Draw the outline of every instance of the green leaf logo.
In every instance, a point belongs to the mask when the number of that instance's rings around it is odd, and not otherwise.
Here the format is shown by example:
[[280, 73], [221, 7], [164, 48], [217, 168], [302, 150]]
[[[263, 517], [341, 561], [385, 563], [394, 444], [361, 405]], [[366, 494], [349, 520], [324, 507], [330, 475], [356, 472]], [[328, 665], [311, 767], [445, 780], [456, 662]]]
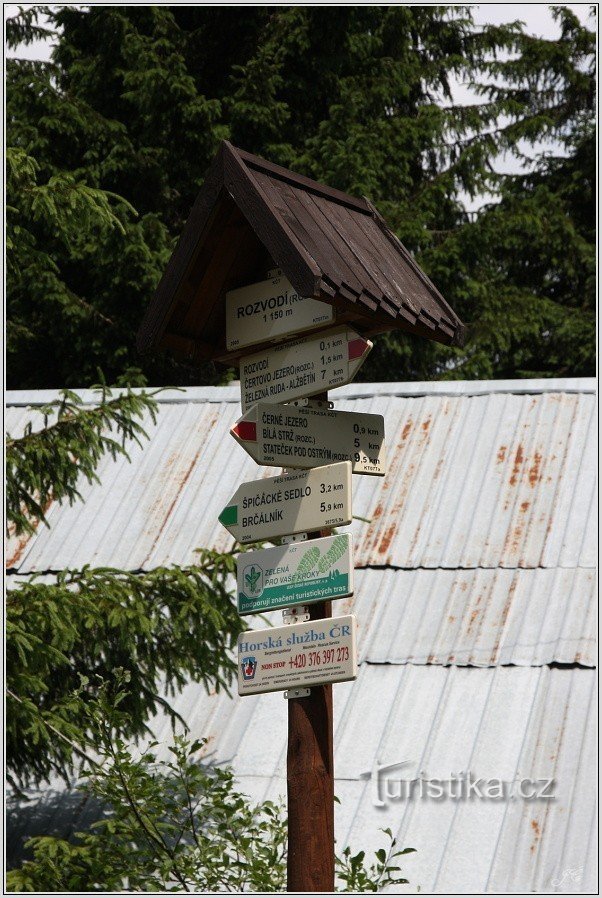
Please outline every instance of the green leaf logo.
[[256, 569], [254, 565], [250, 569], [248, 573], [245, 573], [244, 580], [245, 578], [245, 583], [249, 590], [250, 594], [257, 594], [260, 590], [257, 585], [259, 580], [261, 579], [261, 571]]

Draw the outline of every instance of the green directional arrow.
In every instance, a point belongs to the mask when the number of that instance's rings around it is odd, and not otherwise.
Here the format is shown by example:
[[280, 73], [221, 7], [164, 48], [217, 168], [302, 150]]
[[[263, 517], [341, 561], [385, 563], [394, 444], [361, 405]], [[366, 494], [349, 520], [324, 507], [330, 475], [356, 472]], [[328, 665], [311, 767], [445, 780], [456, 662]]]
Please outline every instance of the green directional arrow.
[[226, 527], [238, 524], [238, 505], [232, 505], [224, 508], [218, 518], [219, 522]]

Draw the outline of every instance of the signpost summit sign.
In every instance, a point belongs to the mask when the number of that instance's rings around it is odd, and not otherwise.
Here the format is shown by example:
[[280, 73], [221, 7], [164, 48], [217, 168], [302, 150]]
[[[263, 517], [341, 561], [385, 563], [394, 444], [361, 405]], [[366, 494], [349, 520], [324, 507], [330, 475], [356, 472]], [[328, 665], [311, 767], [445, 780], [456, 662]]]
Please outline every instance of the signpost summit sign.
[[263, 342], [286, 335], [302, 333], [308, 330], [322, 328], [334, 321], [334, 308], [329, 304], [313, 299], [300, 296], [283, 275], [230, 291], [226, 295], [226, 342], [228, 351]]
[[240, 543], [247, 543], [331, 527], [349, 524], [352, 520], [351, 499], [351, 463], [346, 461], [338, 463], [241, 484], [219, 516], [219, 520]]
[[238, 691], [240, 695], [254, 694], [354, 680], [357, 676], [356, 631], [356, 618], [352, 615], [318, 620], [275, 628], [243, 632], [238, 639]]
[[386, 473], [384, 455], [384, 418], [380, 415], [340, 411], [324, 408], [308, 407], [298, 408], [291, 406], [260, 402], [249, 410], [231, 429], [231, 434], [258, 464], [310, 468], [318, 464], [351, 460], [353, 473], [382, 476]]
[[264, 401], [273, 403], [307, 397], [350, 382], [358, 372], [373, 344], [362, 338], [350, 328], [342, 326], [337, 328], [267, 349], [240, 359], [241, 404], [244, 413], [257, 402]]
[[237, 559], [238, 611], [242, 615], [345, 597], [353, 594], [353, 565], [350, 535], [348, 533], [254, 552], [241, 553]]

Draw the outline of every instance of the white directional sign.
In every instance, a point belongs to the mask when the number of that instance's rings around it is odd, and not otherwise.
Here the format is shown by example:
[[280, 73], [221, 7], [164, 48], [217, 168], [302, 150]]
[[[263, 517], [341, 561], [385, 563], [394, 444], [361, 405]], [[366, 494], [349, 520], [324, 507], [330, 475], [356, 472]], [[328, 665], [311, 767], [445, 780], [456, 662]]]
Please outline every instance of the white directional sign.
[[243, 412], [256, 403], [262, 401], [274, 403], [307, 397], [325, 391], [330, 388], [351, 382], [365, 360], [373, 344], [362, 338], [350, 328], [343, 326], [337, 328], [267, 349], [240, 359], [241, 401]]
[[226, 295], [226, 342], [228, 351], [267, 341], [284, 335], [297, 334], [322, 327], [334, 321], [334, 309], [330, 304], [300, 296], [284, 276], [280, 276], [230, 291]]
[[260, 402], [249, 410], [229, 431], [257, 463], [267, 465], [280, 465], [284, 467], [311, 468], [320, 464], [351, 460], [353, 473], [385, 476], [384, 444], [384, 418], [380, 415], [338, 411], [310, 406], [301, 408]]
[[356, 631], [356, 621], [353, 615], [317, 620], [275, 628], [244, 632], [238, 638], [238, 691], [240, 695], [253, 694], [353, 680], [357, 678]]
[[345, 533], [333, 536], [257, 551], [240, 553], [237, 560], [238, 602], [238, 612], [242, 615], [345, 597], [353, 594], [353, 566], [350, 535]]
[[351, 463], [347, 461], [251, 482], [242, 483], [220, 515], [219, 520], [241, 544], [330, 527], [349, 524], [352, 518], [351, 503]]

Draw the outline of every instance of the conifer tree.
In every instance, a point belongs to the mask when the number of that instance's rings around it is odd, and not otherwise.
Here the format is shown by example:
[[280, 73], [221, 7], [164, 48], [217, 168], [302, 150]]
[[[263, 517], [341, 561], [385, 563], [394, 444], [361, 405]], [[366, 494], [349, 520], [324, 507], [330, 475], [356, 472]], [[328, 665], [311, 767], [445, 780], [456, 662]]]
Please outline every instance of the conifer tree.
[[[146, 732], [148, 718], [161, 707], [174, 714], [164, 696], [165, 688], [175, 691], [191, 678], [206, 688], [228, 688], [234, 667], [230, 651], [243, 625], [233, 602], [229, 578], [234, 568], [234, 556], [202, 551], [197, 564], [185, 568], [174, 566], [139, 572], [92, 568], [60, 571], [47, 575], [14, 578], [6, 599], [7, 765], [12, 783], [19, 789], [45, 779], [53, 772], [68, 776], [86, 741], [86, 690], [74, 697], [82, 681], [110, 680], [114, 670], [128, 670], [128, 689], [123, 701], [123, 735], [137, 737]], [[37, 423], [29, 423], [22, 434], [7, 436], [7, 517], [10, 535], [34, 534], [39, 527], [48, 526], [47, 509], [54, 503], [79, 501], [82, 481], [98, 481], [97, 467], [103, 455], [127, 455], [128, 442], [145, 440], [145, 426], [153, 424], [157, 408], [153, 392], [125, 389], [116, 394], [101, 385], [95, 406], [82, 405], [76, 394], [65, 391], [60, 399], [36, 410]]]
[[[88, 189], [104, 190], [123, 230], [106, 222], [104, 236], [52, 242], [14, 187], [21, 225], [35, 234], [58, 269], [46, 303], [46, 280], [15, 281], [10, 315], [9, 378], [10, 386], [80, 386], [90, 383], [99, 364], [111, 381], [131, 367], [141, 367], [152, 384], [216, 382], [229, 375], [208, 365], [195, 372], [162, 356], [137, 359], [132, 338], [203, 180], [205, 170], [222, 138], [353, 194], [367, 194], [469, 326], [465, 353], [402, 335], [381, 337], [360, 375], [365, 379], [419, 379], [592, 373], [594, 337], [592, 322], [593, 194], [594, 28], [582, 26], [568, 7], [555, 10], [561, 37], [546, 40], [529, 37], [518, 23], [476, 29], [469, 7], [421, 6], [365, 7], [121, 7], [55, 8], [49, 17], [59, 32], [52, 64], [8, 63], [8, 142], [36, 161], [39, 186], [69, 174]], [[500, 152], [534, 157], [541, 139], [554, 140], [558, 158], [542, 157], [522, 177], [496, 174]], [[500, 199], [472, 219], [464, 211], [463, 198], [489, 192]], [[473, 85], [480, 103], [455, 103], [450, 85], [453, 78]], [[34, 324], [47, 319], [57, 343], [69, 341], [69, 352], [52, 352]], [[28, 29], [13, 23], [8, 36], [15, 43]]]

